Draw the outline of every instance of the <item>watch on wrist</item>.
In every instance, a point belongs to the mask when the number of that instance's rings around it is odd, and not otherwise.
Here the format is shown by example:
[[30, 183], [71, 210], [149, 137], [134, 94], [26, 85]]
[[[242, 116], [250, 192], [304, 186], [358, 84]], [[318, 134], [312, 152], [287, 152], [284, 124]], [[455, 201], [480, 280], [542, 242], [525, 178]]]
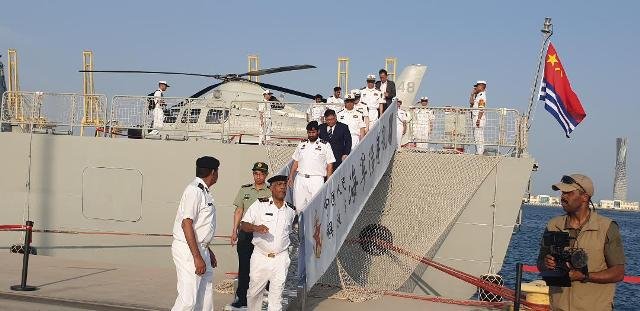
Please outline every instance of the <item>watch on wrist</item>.
[[590, 272], [586, 271], [584, 273], [583, 271], [584, 278], [579, 282], [583, 283], [587, 283], [589, 280], [589, 273]]

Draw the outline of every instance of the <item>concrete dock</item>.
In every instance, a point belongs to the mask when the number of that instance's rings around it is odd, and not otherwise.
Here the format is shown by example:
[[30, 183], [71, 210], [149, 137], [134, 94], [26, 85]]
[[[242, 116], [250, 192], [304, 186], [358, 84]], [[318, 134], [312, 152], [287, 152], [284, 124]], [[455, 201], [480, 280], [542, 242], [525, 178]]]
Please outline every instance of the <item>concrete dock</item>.
[[[94, 261], [85, 261], [39, 255], [30, 257], [28, 285], [37, 286], [38, 290], [30, 292], [11, 291], [9, 287], [20, 283], [22, 264], [22, 254], [0, 253], [0, 277], [3, 281], [0, 285], [0, 310], [54, 310], [58, 311], [95, 310], [125, 311], [132, 310], [170, 310], [176, 297], [176, 277], [174, 269], [133, 265], [127, 266], [101, 262], [99, 257]], [[487, 310], [487, 308], [455, 305], [444, 305], [412, 299], [385, 296], [380, 299], [361, 303], [352, 303], [341, 300], [308, 297], [307, 310], [443, 310], [447, 311], [472, 310]], [[223, 310], [224, 306], [232, 301], [233, 295], [214, 293], [215, 310]], [[218, 282], [224, 273], [216, 271], [214, 283]]]

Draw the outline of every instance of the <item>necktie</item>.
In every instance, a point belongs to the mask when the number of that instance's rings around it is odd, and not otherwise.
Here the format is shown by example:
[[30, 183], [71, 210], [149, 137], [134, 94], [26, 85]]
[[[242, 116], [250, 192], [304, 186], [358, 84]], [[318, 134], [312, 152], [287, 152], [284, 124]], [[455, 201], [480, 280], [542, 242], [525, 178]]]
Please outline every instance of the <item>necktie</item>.
[[331, 126], [328, 131], [329, 139], [333, 138], [332, 137], [332, 134], [333, 130]]

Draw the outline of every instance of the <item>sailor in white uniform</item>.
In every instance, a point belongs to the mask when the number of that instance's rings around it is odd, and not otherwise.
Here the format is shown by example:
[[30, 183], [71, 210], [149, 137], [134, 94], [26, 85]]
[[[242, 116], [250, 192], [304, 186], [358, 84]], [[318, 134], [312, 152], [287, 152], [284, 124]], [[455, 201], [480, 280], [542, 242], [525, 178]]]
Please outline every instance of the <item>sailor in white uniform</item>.
[[264, 100], [263, 103], [258, 103], [258, 108], [260, 124], [260, 129], [259, 133], [260, 137], [259, 140], [259, 144], [263, 144], [270, 139], [271, 132], [272, 128], [271, 107], [271, 103], [273, 94], [270, 90], [264, 90], [263, 95]]
[[477, 81], [474, 87], [471, 97], [471, 101], [470, 105], [472, 109], [472, 123], [476, 148], [476, 153], [481, 156], [484, 152], [484, 130], [486, 123], [486, 116], [484, 116], [484, 110], [486, 106], [487, 97], [486, 96], [486, 81]]
[[367, 75], [367, 87], [361, 90], [361, 97], [360, 101], [366, 105], [368, 110], [369, 123], [367, 127], [369, 130], [377, 120], [383, 111], [383, 103], [385, 102], [383, 97], [383, 93], [379, 90], [375, 88], [375, 82], [376, 78], [375, 75]]
[[365, 134], [365, 128], [366, 126], [363, 120], [363, 116], [362, 112], [354, 108], [355, 95], [349, 93], [345, 99], [345, 107], [337, 113], [337, 117], [339, 122], [343, 123], [348, 125], [352, 140], [352, 146], [351, 150], [353, 150], [364, 136]]
[[402, 145], [402, 139], [407, 129], [407, 124], [409, 120], [409, 116], [407, 112], [405, 110], [401, 109], [402, 102], [399, 98], [394, 98], [396, 102], [398, 107], [397, 112], [397, 150], [401, 150], [400, 149]]
[[310, 200], [320, 189], [325, 181], [325, 178], [329, 178], [333, 172], [333, 164], [336, 160], [333, 153], [331, 146], [328, 142], [318, 138], [319, 124], [314, 121], [310, 121], [306, 127], [308, 139], [299, 143], [292, 156], [293, 162], [289, 175], [288, 182], [289, 187], [293, 187], [294, 192], [293, 195], [294, 203], [297, 207], [298, 213], [303, 212]]
[[432, 110], [428, 108], [428, 97], [421, 97], [418, 107], [414, 109], [414, 118], [412, 124], [413, 141], [416, 142], [416, 147], [423, 149], [429, 149], [428, 141], [434, 125], [435, 120], [435, 116]]
[[331, 109], [335, 111], [337, 111], [343, 107], [344, 105], [344, 101], [341, 97], [341, 87], [337, 86], [333, 89], [334, 92], [332, 96], [330, 96], [327, 100], [327, 109]]
[[203, 310], [208, 311], [213, 309], [213, 269], [218, 265], [215, 256], [208, 246], [214, 236], [216, 225], [216, 211], [213, 198], [208, 189], [217, 182], [218, 176], [219, 161], [213, 157], [205, 156], [196, 160], [196, 178], [185, 188], [180, 201], [173, 227], [173, 240], [171, 251], [177, 274], [177, 287], [178, 295], [171, 311]]
[[319, 123], [323, 123], [324, 121], [324, 113], [327, 109], [328, 106], [324, 104], [322, 100], [323, 100], [322, 95], [318, 94], [316, 94], [314, 98], [315, 102], [315, 103], [310, 105], [310, 106], [307, 110], [307, 122], [313, 121], [317, 121]]
[[162, 128], [164, 123], [164, 108], [166, 107], [166, 103], [162, 98], [164, 95], [164, 93], [169, 86], [166, 81], [158, 81], [158, 89], [153, 93], [154, 98], [153, 121], [153, 131], [149, 134], [158, 134], [158, 130]]
[[268, 180], [272, 194], [271, 198], [260, 198], [252, 204], [242, 218], [241, 227], [243, 231], [253, 233], [252, 243], [254, 247], [250, 262], [250, 281], [247, 296], [247, 306], [249, 311], [255, 311], [262, 310], [262, 300], [264, 289], [270, 281], [268, 296], [268, 310], [278, 311], [282, 309], [282, 294], [290, 262], [288, 251], [290, 243], [289, 237], [296, 214], [295, 207], [284, 201], [287, 185], [287, 176], [281, 175], [275, 175]]

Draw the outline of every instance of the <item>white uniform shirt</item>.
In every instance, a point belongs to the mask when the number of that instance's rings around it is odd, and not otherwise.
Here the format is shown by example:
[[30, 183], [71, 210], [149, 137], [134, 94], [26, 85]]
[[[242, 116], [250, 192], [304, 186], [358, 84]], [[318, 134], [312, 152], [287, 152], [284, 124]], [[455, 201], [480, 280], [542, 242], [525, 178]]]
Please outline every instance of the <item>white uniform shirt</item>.
[[159, 90], [156, 90], [153, 96], [155, 97], [154, 100], [155, 106], [153, 110], [153, 128], [159, 128], [163, 127], [164, 119], [164, 112], [163, 108], [164, 100], [162, 100], [163, 94], [164, 93], [162, 90], [158, 89]]
[[213, 238], [216, 226], [216, 211], [213, 198], [209, 192], [209, 189], [201, 178], [196, 177], [184, 190], [179, 205], [174, 223], [173, 232], [174, 239], [187, 242], [182, 227], [182, 221], [187, 218], [192, 219], [196, 242], [208, 244]]
[[328, 106], [321, 103], [314, 103], [307, 109], [307, 113], [309, 116], [309, 120], [312, 121], [317, 121], [318, 123], [322, 123], [321, 120]]
[[352, 136], [359, 136], [361, 129], [366, 127], [366, 126], [363, 120], [363, 114], [359, 111], [355, 109], [348, 110], [346, 108], [337, 113], [338, 121], [342, 123], [347, 124], [350, 132]]
[[382, 102], [383, 96], [381, 91], [374, 88], [368, 89], [370, 88], [366, 88], [362, 90], [361, 91], [361, 97], [360, 101], [365, 104], [368, 108], [370, 110], [377, 110], [379, 106], [380, 103]]
[[387, 82], [385, 81], [386, 82], [381, 82], [380, 86], [379, 88], [383, 96], [387, 89]]
[[320, 176], [326, 176], [326, 169], [327, 165], [336, 161], [331, 147], [329, 143], [318, 138], [314, 143], [307, 140], [302, 141], [297, 147], [293, 154], [292, 159], [299, 162], [297, 171], [301, 174], [305, 175]]
[[397, 112], [397, 120], [399, 135], [401, 135], [403, 130], [403, 123], [409, 121], [409, 117], [408, 113], [404, 110], [402, 109], [398, 109]]
[[252, 244], [262, 252], [266, 254], [271, 253], [279, 253], [287, 250], [290, 243], [289, 236], [296, 212], [290, 204], [284, 203], [282, 207], [278, 208], [273, 202], [273, 197], [262, 199], [256, 200], [247, 210], [241, 221], [259, 226], [264, 225], [270, 230], [266, 233], [253, 232]]
[[341, 98], [337, 98], [334, 96], [330, 96], [327, 100], [327, 108], [336, 111], [336, 112], [343, 107], [344, 107], [344, 100]]
[[271, 116], [271, 102], [267, 102], [265, 101], [261, 103], [258, 103], [258, 111], [263, 114], [263, 118], [270, 118]]
[[[477, 94], [474, 99], [473, 106], [472, 108], [477, 109], [484, 109], [486, 105], [487, 98], [486, 97], [486, 91], [484, 91]], [[473, 122], [477, 122], [477, 118], [479, 114], [480, 110], [473, 110], [472, 113], [473, 118]], [[486, 120], [486, 117], [482, 116], [484, 117], [480, 120], [482, 121]]]
[[413, 130], [413, 136], [417, 138], [428, 139], [431, 128], [435, 120], [435, 115], [431, 109], [423, 108], [418, 108], [413, 111], [415, 116], [412, 124]]

